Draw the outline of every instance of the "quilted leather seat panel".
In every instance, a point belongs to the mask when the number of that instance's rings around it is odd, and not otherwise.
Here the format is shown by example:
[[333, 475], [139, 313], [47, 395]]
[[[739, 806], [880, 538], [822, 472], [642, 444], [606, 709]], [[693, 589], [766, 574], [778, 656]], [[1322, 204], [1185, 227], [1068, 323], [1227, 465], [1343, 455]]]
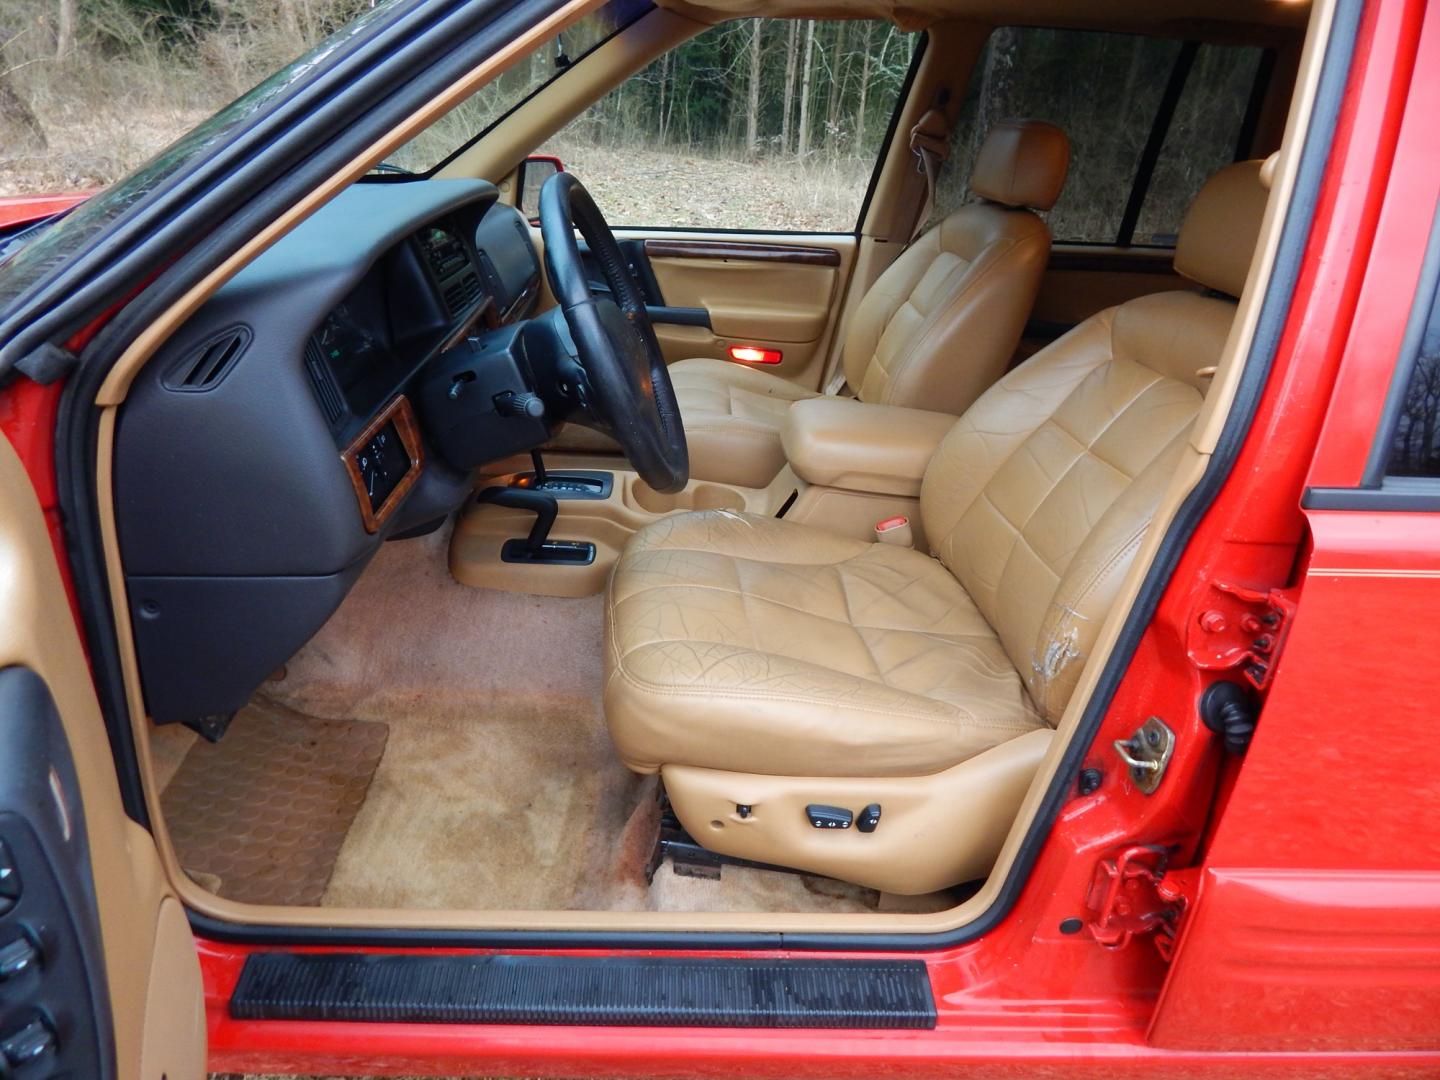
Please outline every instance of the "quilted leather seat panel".
[[774, 375], [713, 358], [692, 358], [671, 365], [669, 371], [683, 420], [692, 463], [693, 477], [751, 487], [762, 487], [774, 478], [786, 461], [780, 438], [786, 412], [793, 401], [821, 396]]
[[636, 534], [616, 568], [609, 605], [606, 710], [620, 755], [631, 767], [648, 771], [668, 762], [777, 775], [912, 775], [937, 771], [1043, 724], [994, 632], [945, 567], [917, 551], [863, 542], [773, 519], [715, 510], [663, 519]]
[[1046, 719], [1058, 719], [1126, 569], [1178, 463], [1202, 399], [1200, 369], [1214, 362], [1224, 345], [1235, 309], [1233, 302], [1176, 291], [1143, 298], [1095, 316], [988, 390], [943, 440], [922, 485], [922, 509], [933, 548], [993, 626]]

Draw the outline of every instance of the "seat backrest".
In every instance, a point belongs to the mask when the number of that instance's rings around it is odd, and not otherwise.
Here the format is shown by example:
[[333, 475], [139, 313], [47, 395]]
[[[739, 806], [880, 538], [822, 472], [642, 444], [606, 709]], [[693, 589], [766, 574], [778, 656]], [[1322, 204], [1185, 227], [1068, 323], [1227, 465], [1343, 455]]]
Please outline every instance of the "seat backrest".
[[977, 400], [944, 439], [923, 478], [921, 516], [933, 553], [956, 575], [998, 634], [1042, 714], [1053, 723], [1063, 711], [1094, 641], [1181, 457], [1209, 381], [1202, 370], [1217, 364], [1223, 349], [1246, 278], [1267, 196], [1259, 180], [1259, 161], [1230, 165], [1211, 178], [1190, 208], [1179, 236], [1175, 270], [1226, 298], [1191, 290], [1149, 295], [1098, 313], [1009, 373]]
[[856, 309], [843, 350], [845, 379], [861, 400], [960, 414], [1004, 372], [1030, 314], [1050, 252], [1048, 227], [1030, 208], [1048, 210], [1061, 193], [1068, 165], [1070, 144], [1058, 126], [1038, 121], [1011, 121], [997, 124], [986, 136], [971, 174], [970, 189], [980, 199], [953, 212], [911, 244], [875, 282]]

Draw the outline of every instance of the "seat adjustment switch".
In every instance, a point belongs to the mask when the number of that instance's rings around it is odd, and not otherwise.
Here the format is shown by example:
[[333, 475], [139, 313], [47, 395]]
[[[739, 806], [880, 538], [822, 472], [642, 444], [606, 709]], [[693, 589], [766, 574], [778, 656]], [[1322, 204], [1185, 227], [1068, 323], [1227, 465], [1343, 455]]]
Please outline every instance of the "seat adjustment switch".
[[850, 829], [853, 823], [854, 817], [852, 811], [844, 808], [819, 804], [811, 804], [806, 807], [807, 816], [812, 827], [819, 829]]
[[859, 832], [868, 834], [874, 832], [878, 826], [881, 817], [882, 809], [881, 804], [873, 803], [868, 805], [860, 812], [856, 827]]

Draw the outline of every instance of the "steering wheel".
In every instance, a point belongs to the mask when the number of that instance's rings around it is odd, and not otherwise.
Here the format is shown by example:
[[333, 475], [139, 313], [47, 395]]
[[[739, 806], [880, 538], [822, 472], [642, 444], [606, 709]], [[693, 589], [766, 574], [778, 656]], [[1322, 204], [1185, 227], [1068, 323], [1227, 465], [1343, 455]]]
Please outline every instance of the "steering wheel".
[[[617, 440], [642, 479], [658, 492], [676, 492], [685, 486], [689, 479], [688, 449], [674, 390], [638, 285], [628, 269], [616, 239], [587, 190], [573, 174], [560, 171], [543, 184], [538, 202], [547, 275], [574, 342], [590, 388], [590, 413], [596, 424]], [[612, 295], [596, 294], [591, 288], [575, 234], [578, 229], [600, 267]]]

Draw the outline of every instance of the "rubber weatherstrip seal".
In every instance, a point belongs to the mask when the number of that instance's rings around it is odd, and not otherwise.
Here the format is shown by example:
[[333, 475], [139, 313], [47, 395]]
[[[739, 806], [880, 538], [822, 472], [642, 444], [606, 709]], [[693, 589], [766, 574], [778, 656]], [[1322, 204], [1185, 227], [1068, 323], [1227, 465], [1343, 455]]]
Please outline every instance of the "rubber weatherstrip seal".
[[191, 924], [197, 934], [213, 940], [278, 946], [293, 945], [453, 948], [761, 949], [873, 951], [929, 951], [953, 947], [978, 938], [996, 927], [1013, 909], [1061, 806], [1068, 799], [1074, 778], [1167, 585], [1198, 524], [1230, 474], [1259, 405], [1292, 300], [1353, 58], [1364, 0], [1338, 0], [1292, 200], [1286, 214], [1276, 260], [1235, 400], [1205, 474], [1180, 508], [1163, 541], [1081, 721], [994, 903], [982, 916], [958, 930], [932, 934], [798, 933], [764, 932], [747, 933], [464, 930], [392, 927], [304, 927], [234, 923], [191, 911]]

